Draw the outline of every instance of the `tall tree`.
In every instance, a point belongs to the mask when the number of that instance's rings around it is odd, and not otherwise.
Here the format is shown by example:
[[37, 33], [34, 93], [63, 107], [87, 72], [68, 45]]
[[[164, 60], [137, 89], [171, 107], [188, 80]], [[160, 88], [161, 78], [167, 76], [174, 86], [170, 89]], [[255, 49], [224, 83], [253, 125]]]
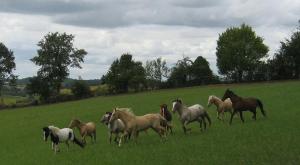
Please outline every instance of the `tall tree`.
[[38, 71], [37, 75], [40, 80], [48, 80], [49, 86], [51, 93], [58, 94], [62, 83], [64, 79], [66, 79], [69, 74], [69, 67], [76, 68], [81, 68], [80, 63], [84, 62], [84, 56], [88, 53], [83, 49], [79, 49], [75, 48], [73, 44], [74, 40], [74, 35], [70, 34], [62, 33], [54, 32], [56, 33], [49, 33], [40, 41], [36, 44], [40, 47], [37, 51], [38, 55], [31, 59], [32, 62], [41, 67]]
[[169, 69], [166, 64], [166, 62], [164, 59], [163, 61], [161, 57], [151, 61], [146, 61], [145, 69], [147, 81], [148, 81], [148, 85], [155, 87], [159, 87], [162, 82], [163, 78], [167, 78], [170, 70]]
[[263, 38], [256, 35], [250, 26], [243, 24], [239, 27], [233, 27], [226, 29], [226, 31], [219, 35], [219, 39], [217, 41], [216, 55], [217, 57], [217, 65], [219, 69], [219, 73], [228, 77], [238, 82], [245, 80], [252, 80], [253, 77], [251, 75], [257, 64], [259, 64], [261, 59], [267, 56], [268, 48], [263, 42]]
[[192, 64], [191, 68], [192, 80], [193, 84], [197, 84], [198, 85], [202, 84], [206, 84], [212, 81], [214, 77], [213, 76], [212, 70], [210, 69], [209, 64], [207, 60], [201, 56], [198, 56], [194, 62]]
[[191, 66], [193, 62], [191, 61], [189, 57], [183, 57], [183, 59], [177, 61], [176, 65], [171, 69], [170, 77], [168, 79], [169, 84], [176, 87], [187, 86], [189, 85], [189, 81], [191, 80]]
[[133, 61], [132, 56], [133, 55], [126, 53], [128, 54], [125, 54], [121, 55], [120, 59], [115, 60], [111, 65], [109, 70], [105, 76], [103, 76], [105, 83], [109, 85], [110, 87], [111, 92], [121, 93], [126, 92], [128, 92], [129, 87], [135, 89], [133, 90], [138, 90], [140, 85], [143, 85], [145, 82], [145, 71], [143, 67], [141, 62], [137, 62]]
[[15, 81], [16, 77], [13, 73], [13, 69], [14, 70], [16, 66], [14, 61], [15, 59], [13, 52], [14, 51], [9, 50], [4, 44], [0, 42], [0, 97], [1, 95], [1, 91], [4, 84], [8, 82], [8, 83], [10, 82], [11, 83]]

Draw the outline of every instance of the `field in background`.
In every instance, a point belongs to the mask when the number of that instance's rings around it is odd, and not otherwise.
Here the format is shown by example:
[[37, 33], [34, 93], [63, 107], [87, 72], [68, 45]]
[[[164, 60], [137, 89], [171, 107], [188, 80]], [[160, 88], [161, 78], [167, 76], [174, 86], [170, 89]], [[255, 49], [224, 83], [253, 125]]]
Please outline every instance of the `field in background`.
[[[78, 101], [18, 109], [4, 110], [0, 112], [1, 147], [0, 148], [1, 162], [7, 164], [140, 164], [226, 164], [300, 164], [300, 131], [299, 127], [300, 105], [300, 81], [293, 82], [270, 83], [239, 85], [209, 86], [175, 89], [105, 97], [99, 97]], [[208, 96], [212, 94], [221, 97], [226, 88], [230, 88], [240, 96], [256, 96], [262, 100], [269, 118], [263, 118], [259, 110], [257, 121], [253, 121], [249, 112], [245, 112], [245, 124], [241, 123], [240, 118], [234, 118], [232, 126], [228, 125], [228, 114], [225, 123], [216, 120], [215, 106], [208, 109], [210, 115], [213, 120], [212, 126], [206, 132], [200, 132], [198, 123], [191, 123], [192, 133], [184, 135], [176, 113], [173, 118], [174, 122], [175, 134], [169, 136], [166, 142], [162, 143], [154, 132], [149, 129], [148, 134], [141, 133], [138, 140], [138, 144], [133, 143], [132, 141], [120, 148], [113, 144], [108, 144], [107, 128], [98, 121], [105, 111], [109, 111], [114, 107], [131, 107], [137, 115], [159, 111], [159, 104], [166, 103], [171, 107], [171, 101], [177, 97], [182, 98], [184, 103], [189, 105], [199, 103], [206, 106]], [[50, 143], [42, 141], [42, 127], [51, 124], [61, 127], [66, 127], [74, 116], [84, 121], [92, 121], [97, 122], [97, 144], [91, 144], [88, 138], [88, 145], [83, 149], [71, 144], [69, 152], [64, 144], [60, 144], [61, 152], [56, 155], [51, 151]]]

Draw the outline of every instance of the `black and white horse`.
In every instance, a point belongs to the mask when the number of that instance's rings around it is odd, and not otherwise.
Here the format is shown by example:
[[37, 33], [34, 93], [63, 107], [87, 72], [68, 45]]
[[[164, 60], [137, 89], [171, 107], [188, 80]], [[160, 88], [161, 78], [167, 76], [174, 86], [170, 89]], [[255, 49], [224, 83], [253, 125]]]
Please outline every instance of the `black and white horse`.
[[68, 147], [69, 147], [69, 141], [71, 141], [75, 143], [81, 147], [83, 148], [84, 146], [85, 145], [76, 138], [74, 133], [72, 129], [68, 128], [63, 128], [61, 129], [57, 127], [53, 126], [48, 126], [43, 128], [44, 139], [46, 142], [50, 134], [50, 138], [52, 142], [52, 149], [54, 149], [55, 153], [58, 151], [59, 151], [58, 144], [64, 142], [65, 142]]

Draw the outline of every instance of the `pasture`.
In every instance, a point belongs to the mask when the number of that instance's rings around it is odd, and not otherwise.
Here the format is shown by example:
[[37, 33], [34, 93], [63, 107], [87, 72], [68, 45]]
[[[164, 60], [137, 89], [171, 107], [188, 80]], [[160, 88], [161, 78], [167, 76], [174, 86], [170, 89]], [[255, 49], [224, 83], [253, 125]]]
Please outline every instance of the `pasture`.
[[[99, 97], [78, 101], [18, 109], [0, 111], [0, 150], [1, 164], [141, 164], [173, 164], [269, 164], [300, 164], [300, 158], [300, 119], [300, 81], [287, 82], [235, 85], [206, 86], [156, 91], [133, 94], [103, 97]], [[147, 113], [159, 112], [159, 104], [167, 103], [171, 111], [171, 101], [178, 97], [182, 99], [184, 104], [189, 105], [199, 103], [206, 107], [208, 96], [212, 94], [222, 97], [227, 88], [231, 89], [237, 94], [244, 97], [255, 96], [262, 100], [268, 117], [263, 119], [261, 112], [257, 110], [257, 121], [252, 121], [250, 112], [244, 112], [245, 123], [243, 124], [237, 116], [233, 120], [233, 124], [229, 127], [229, 113], [225, 116], [226, 123], [216, 120], [216, 107], [212, 106], [208, 109], [213, 124], [205, 132], [200, 132], [199, 123], [193, 123], [189, 126], [193, 131], [185, 136], [178, 119], [178, 115], [173, 116], [174, 135], [169, 135], [166, 142], [161, 142], [157, 134], [150, 130], [146, 133], [141, 132], [136, 145], [133, 140], [119, 148], [116, 144], [108, 144], [108, 136], [106, 127], [99, 122], [101, 116], [107, 111], [111, 111], [113, 107], [131, 107], [137, 116]], [[66, 127], [74, 116], [84, 121], [92, 121], [97, 123], [97, 143], [92, 145], [88, 136], [86, 148], [82, 149], [72, 143], [68, 152], [65, 144], [59, 144], [61, 151], [55, 155], [50, 146], [50, 141], [44, 142], [42, 138], [42, 127], [52, 124], [59, 127]], [[79, 137], [78, 129], [75, 134]]]

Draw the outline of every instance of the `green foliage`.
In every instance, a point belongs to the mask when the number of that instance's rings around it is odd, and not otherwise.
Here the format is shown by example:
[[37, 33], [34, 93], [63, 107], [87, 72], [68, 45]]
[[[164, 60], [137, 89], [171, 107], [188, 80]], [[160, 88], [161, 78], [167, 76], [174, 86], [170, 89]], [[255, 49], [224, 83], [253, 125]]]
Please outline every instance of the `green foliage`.
[[153, 89], [156, 88], [160, 88], [163, 78], [167, 78], [170, 70], [169, 69], [166, 64], [166, 61], [161, 59], [162, 58], [157, 58], [156, 60], [148, 61], [146, 61], [145, 70], [146, 77], [147, 81], [147, 86]]
[[207, 60], [201, 56], [198, 56], [195, 60], [194, 62], [187, 57], [185, 57], [177, 62], [176, 66], [172, 68], [172, 70], [169, 80], [168, 78], [168, 83], [169, 83], [174, 87], [190, 86], [195, 85], [200, 85], [212, 83], [212, 82], [217, 83], [217, 77], [213, 75], [213, 74], [209, 66], [209, 64]]
[[91, 92], [90, 88], [85, 82], [81, 80], [76, 80], [78, 81], [75, 81], [71, 88], [72, 93], [78, 98], [82, 98], [91, 96]]
[[36, 76], [29, 79], [29, 83], [26, 85], [26, 89], [30, 95], [36, 95], [40, 96], [40, 100], [43, 102], [46, 102], [47, 100], [51, 95], [51, 87], [49, 81], [47, 79], [37, 76]]
[[102, 81], [103, 81], [110, 86], [110, 92], [113, 93], [119, 93], [128, 92], [129, 88], [133, 89], [137, 91], [142, 89], [145, 83], [145, 70], [143, 67], [141, 62], [136, 62], [132, 60], [132, 55], [128, 54], [125, 54], [121, 55], [120, 59], [115, 60], [111, 65], [111, 66], [107, 74], [103, 77], [102, 76]]
[[212, 71], [209, 66], [209, 64], [207, 60], [201, 56], [198, 56], [194, 62], [192, 64], [191, 69], [192, 83], [196, 85], [207, 84], [213, 80], [213, 75]]
[[175, 66], [171, 69], [171, 73], [169, 78], [168, 81], [174, 87], [178, 87], [187, 86], [190, 84], [188, 83], [191, 77], [190, 72], [191, 74], [191, 69], [192, 61], [188, 58], [190, 57], [183, 57], [183, 59], [182, 60], [178, 60]]
[[261, 59], [267, 56], [268, 48], [263, 42], [263, 38], [257, 36], [250, 26], [243, 24], [239, 27], [233, 27], [226, 29], [226, 31], [219, 35], [219, 39], [217, 41], [216, 55], [217, 57], [217, 65], [219, 69], [219, 74], [225, 75], [229, 78], [234, 80], [237, 82], [245, 81], [249, 81], [253, 79], [253, 75], [252, 72], [255, 68], [257, 64], [259, 64]]
[[[48, 87], [47, 95], [43, 96], [45, 99], [45, 96], [49, 96], [48, 91], [51, 95], [55, 95], [59, 94], [60, 87], [62, 82], [66, 79], [69, 74], [69, 67], [77, 68], [81, 68], [80, 63], [84, 62], [83, 61], [84, 57], [87, 53], [84, 49], [78, 49], [73, 46], [74, 36], [71, 34], [61, 33], [56, 32], [54, 33], [48, 33], [40, 42], [39, 40], [38, 46], [40, 47], [37, 52], [39, 54], [30, 60], [36, 64], [36, 65], [41, 66], [37, 74], [39, 80], [47, 80], [48, 85], [44, 87]], [[41, 91], [40, 93], [45, 93]]]
[[1, 91], [4, 84], [8, 82], [11, 84], [12, 84], [15, 82], [16, 76], [12, 73], [14, 69], [15, 71], [16, 66], [14, 61], [15, 59], [13, 52], [14, 51], [9, 50], [4, 44], [0, 42], [0, 97], [1, 95]]
[[299, 26], [296, 32], [295, 32], [291, 35], [290, 39], [286, 39], [285, 42], [281, 42], [281, 45], [279, 50], [275, 54], [273, 59], [269, 61], [270, 68], [271, 72], [271, 78], [274, 79], [296, 79], [300, 78], [300, 20], [299, 22]]

